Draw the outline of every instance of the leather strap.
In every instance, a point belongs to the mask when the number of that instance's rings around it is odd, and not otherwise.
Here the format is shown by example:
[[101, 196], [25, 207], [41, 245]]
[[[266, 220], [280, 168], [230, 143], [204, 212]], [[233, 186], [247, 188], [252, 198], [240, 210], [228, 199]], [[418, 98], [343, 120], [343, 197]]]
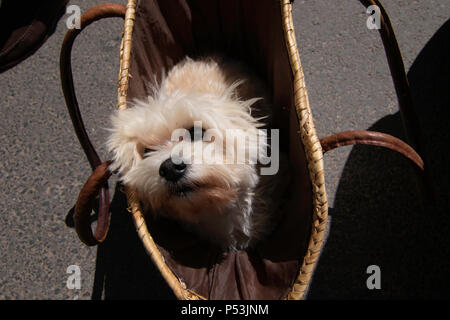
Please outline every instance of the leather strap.
[[422, 164], [419, 175], [422, 198], [425, 203], [434, 201], [435, 197], [433, 185], [427, 167], [423, 162], [427, 162], [424, 148], [420, 142], [421, 135], [420, 130], [419, 119], [414, 110], [413, 101], [407, 76], [405, 70], [404, 64], [399, 46], [389, 17], [385, 9], [379, 0], [360, 0], [360, 3], [366, 7], [374, 5], [380, 9], [380, 27], [379, 31], [383, 44], [399, 104], [399, 108], [407, 140], [411, 146], [417, 150], [418, 154], [413, 150], [421, 160]]
[[[109, 162], [102, 163], [102, 162], [91, 142], [86, 131], [81, 115], [74, 87], [71, 63], [71, 51], [75, 40], [82, 30], [92, 23], [104, 18], [117, 17], [125, 18], [126, 6], [115, 4], [101, 4], [90, 9], [82, 15], [80, 23], [81, 29], [72, 29], [67, 32], [63, 42], [60, 57], [60, 74], [65, 101], [77, 136], [80, 143], [93, 171], [94, 171], [80, 192], [75, 209], [74, 219], [76, 231], [81, 241], [90, 246], [96, 245], [105, 239], [108, 231], [109, 223], [109, 212], [110, 198], [107, 180], [111, 174], [108, 169]], [[94, 200], [99, 195], [99, 212], [95, 234], [92, 234], [90, 223], [90, 215], [92, 211]]]
[[409, 160], [414, 165], [422, 172], [424, 169], [424, 164], [421, 158], [413, 148], [401, 140], [393, 136], [379, 132], [360, 130], [356, 130], [354, 131], [348, 131], [342, 132], [322, 138], [320, 141], [324, 153], [341, 146], [360, 144], [384, 147], [399, 153]]
[[422, 146], [420, 144], [420, 132], [419, 121], [413, 107], [413, 102], [407, 77], [400, 49], [388, 15], [381, 3], [377, 0], [359, 0], [366, 8], [370, 6], [375, 5], [380, 8], [380, 27], [379, 31], [385, 51], [398, 100], [400, 112], [408, 141], [422, 155], [424, 154]]
[[60, 57], [60, 75], [66, 103], [76, 134], [93, 170], [102, 163], [86, 132], [81, 115], [74, 87], [71, 63], [71, 51], [76, 37], [89, 25], [94, 22], [104, 18], [115, 17], [125, 17], [126, 6], [115, 4], [102, 4], [92, 8], [82, 15], [80, 23], [81, 29], [72, 29], [67, 32], [63, 42]]
[[[107, 161], [96, 168], [82, 188], [80, 192], [75, 206], [74, 217], [75, 228], [79, 238], [84, 243], [89, 246], [97, 245], [105, 239], [109, 228], [109, 191], [104, 186], [111, 175], [111, 172], [107, 169], [111, 161]], [[99, 194], [100, 192], [100, 200], [97, 224], [95, 234], [92, 233], [91, 225], [91, 214], [95, 200]]]

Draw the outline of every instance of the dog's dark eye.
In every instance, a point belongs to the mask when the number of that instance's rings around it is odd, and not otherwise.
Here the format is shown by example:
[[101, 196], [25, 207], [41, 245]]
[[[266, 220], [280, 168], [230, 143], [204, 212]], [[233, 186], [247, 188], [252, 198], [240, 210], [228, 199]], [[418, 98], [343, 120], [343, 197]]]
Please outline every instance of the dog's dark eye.
[[150, 153], [155, 151], [155, 150], [148, 148], [144, 148], [144, 157], [148, 156], [149, 154]]
[[[190, 136], [192, 141], [202, 140], [203, 139], [203, 135], [205, 131], [205, 129], [198, 127], [193, 127], [189, 129]], [[198, 135], [198, 131], [199, 133], [201, 128], [201, 133], [202, 134]], [[196, 131], [198, 136], [195, 135]]]

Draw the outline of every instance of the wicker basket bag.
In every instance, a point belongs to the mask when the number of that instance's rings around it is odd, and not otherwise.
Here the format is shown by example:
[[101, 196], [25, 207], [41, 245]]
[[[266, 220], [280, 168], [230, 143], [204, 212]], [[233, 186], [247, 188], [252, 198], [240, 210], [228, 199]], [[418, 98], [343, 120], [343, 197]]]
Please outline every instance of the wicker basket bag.
[[[125, 21], [120, 56], [120, 66], [118, 86], [118, 109], [126, 109], [128, 101], [147, 96], [147, 84], [158, 81], [163, 73], [186, 56], [193, 57], [219, 51], [246, 63], [264, 79], [272, 93], [275, 122], [280, 131], [280, 148], [289, 156], [291, 177], [285, 202], [279, 213], [283, 218], [269, 239], [253, 249], [232, 251], [223, 256], [208, 244], [198, 240], [169, 222], [156, 220], [142, 212], [139, 200], [134, 190], [126, 185], [124, 189], [137, 231], [147, 252], [176, 296], [181, 299], [304, 299], [322, 249], [326, 232], [328, 207], [324, 176], [323, 153], [338, 146], [353, 144], [369, 144], [386, 147], [401, 153], [416, 167], [421, 178], [424, 165], [419, 155], [406, 143], [394, 137], [382, 133], [365, 131], [348, 131], [319, 140], [315, 131], [291, 16], [292, 2], [287, 0], [129, 0], [127, 6], [106, 4], [92, 8], [83, 15], [80, 30], [71, 30], [66, 34], [61, 53], [61, 75], [63, 90], [75, 130], [93, 170], [78, 198], [74, 215], [76, 231], [86, 245], [96, 245], [106, 238], [109, 223], [108, 162], [102, 162], [90, 142], [83, 124], [75, 94], [70, 63], [72, 46], [77, 35], [92, 22], [109, 17], [122, 17]], [[410, 114], [409, 90], [399, 50], [386, 13], [382, 8], [382, 35], [397, 91], [403, 98], [399, 99], [408, 134], [414, 144], [414, 116]], [[90, 218], [94, 200], [100, 198], [99, 217], [95, 233], [91, 231]], [[382, 7], [379, 1], [360, 1], [366, 6], [375, 4]]]

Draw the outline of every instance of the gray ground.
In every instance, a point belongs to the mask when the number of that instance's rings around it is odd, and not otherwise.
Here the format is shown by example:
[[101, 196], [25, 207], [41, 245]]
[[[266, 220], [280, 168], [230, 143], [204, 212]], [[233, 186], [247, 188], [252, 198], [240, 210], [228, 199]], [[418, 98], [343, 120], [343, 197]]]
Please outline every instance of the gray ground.
[[[437, 203], [422, 210], [412, 170], [397, 156], [387, 151], [366, 147], [344, 148], [326, 155], [325, 160], [327, 189], [330, 202], [331, 232], [310, 290], [309, 298], [397, 298], [450, 296], [448, 276], [449, 226], [448, 150], [449, 66], [448, 52], [443, 49], [450, 36], [448, 19], [450, 15], [450, 0], [383, 0], [391, 18], [402, 52], [424, 133], [423, 139], [430, 157], [430, 166], [437, 190]], [[72, 230], [65, 225], [65, 218], [90, 170], [73, 131], [65, 106], [59, 80], [59, 50], [66, 28], [64, 17], [54, 34], [37, 53], [16, 67], [0, 75], [1, 108], [0, 127], [0, 178], [3, 186], [0, 199], [3, 204], [0, 216], [0, 299], [87, 299], [105, 296], [109, 298], [161, 298], [171, 296], [154, 272], [133, 231], [130, 220], [112, 222], [116, 229], [101, 249], [84, 247]], [[366, 29], [367, 14], [358, 1], [327, 1], [323, 0], [305, 1], [295, 0], [293, 16], [316, 128], [320, 137], [343, 130], [358, 129], [378, 130], [402, 137], [397, 102], [378, 31]], [[73, 53], [73, 68], [80, 105], [91, 137], [103, 158], [108, 158], [103, 144], [108, 113], [115, 108], [119, 49], [122, 25], [121, 19], [110, 19], [89, 27], [77, 41]], [[366, 286], [366, 267], [377, 264], [381, 269], [382, 289], [369, 291]], [[81, 290], [69, 290], [66, 285], [69, 265], [78, 265], [81, 269]], [[79, 5], [83, 11], [102, 1], [77, 0], [70, 3]], [[120, 242], [128, 244], [114, 246]]]

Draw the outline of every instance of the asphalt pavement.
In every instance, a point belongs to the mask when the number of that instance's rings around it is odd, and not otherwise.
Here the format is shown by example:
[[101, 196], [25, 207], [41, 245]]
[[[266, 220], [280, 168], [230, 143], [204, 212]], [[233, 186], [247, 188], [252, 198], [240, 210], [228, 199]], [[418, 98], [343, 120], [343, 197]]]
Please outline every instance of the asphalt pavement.
[[[309, 299], [342, 299], [433, 298], [450, 297], [450, 279], [449, 157], [448, 152], [450, 95], [449, 91], [450, 59], [446, 47], [450, 38], [450, 0], [384, 0], [400, 45], [413, 94], [416, 111], [420, 116], [429, 169], [435, 188], [436, 198], [433, 204], [422, 207], [414, 172], [403, 159], [389, 151], [370, 147], [345, 147], [325, 155], [326, 183], [330, 206], [330, 233], [310, 289]], [[60, 21], [54, 34], [35, 54], [14, 68], [0, 74], [0, 200], [2, 204], [0, 216], [0, 299], [23, 299], [174, 298], [146, 255], [134, 231], [130, 217], [116, 216], [112, 222], [113, 232], [100, 248], [83, 246], [72, 229], [66, 225], [66, 217], [91, 170], [75, 136], [65, 105], [59, 78], [59, 51], [66, 30], [67, 14]], [[398, 106], [383, 47], [377, 31], [368, 29], [366, 23], [368, 16], [359, 1], [296, 1], [293, 6], [294, 24], [315, 124], [319, 137], [346, 130], [365, 129], [381, 131], [403, 138]], [[109, 113], [116, 107], [116, 88], [119, 66], [119, 49], [123, 24], [122, 19], [108, 19], [91, 25], [77, 40], [72, 55], [75, 84], [86, 127], [102, 159], [109, 158], [104, 144]], [[378, 265], [381, 272], [381, 289], [369, 290], [366, 284], [367, 266]], [[81, 282], [79, 288], [67, 286], [72, 264], [79, 267]], [[76, 0], [70, 2], [85, 10], [101, 1]], [[114, 201], [120, 202], [122, 196], [118, 193]], [[114, 193], [115, 180], [110, 185]]]

